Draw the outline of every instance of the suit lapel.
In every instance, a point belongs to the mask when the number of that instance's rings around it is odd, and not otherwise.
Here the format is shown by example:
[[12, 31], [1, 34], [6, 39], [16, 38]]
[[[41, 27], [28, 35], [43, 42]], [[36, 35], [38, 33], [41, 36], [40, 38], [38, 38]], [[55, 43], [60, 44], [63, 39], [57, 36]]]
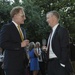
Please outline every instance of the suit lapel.
[[60, 26], [59, 24], [55, 31], [53, 36], [52, 41], [53, 43], [53, 39], [55, 38], [56, 35], [57, 37], [57, 33], [60, 27]]
[[17, 32], [19, 34], [18, 30], [12, 21], [11, 25], [13, 26], [15, 32]]
[[18, 30], [14, 24], [12, 21], [10, 25], [12, 25], [13, 32], [14, 32], [18, 39], [19, 38], [21, 41], [21, 38]]

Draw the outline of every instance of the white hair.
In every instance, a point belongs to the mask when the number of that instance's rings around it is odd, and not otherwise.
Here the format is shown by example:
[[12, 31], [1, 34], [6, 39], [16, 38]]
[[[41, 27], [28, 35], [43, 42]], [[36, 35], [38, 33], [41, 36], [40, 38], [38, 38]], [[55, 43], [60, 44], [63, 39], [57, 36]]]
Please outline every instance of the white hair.
[[35, 44], [40, 46], [40, 42], [35, 42], [37, 43]]

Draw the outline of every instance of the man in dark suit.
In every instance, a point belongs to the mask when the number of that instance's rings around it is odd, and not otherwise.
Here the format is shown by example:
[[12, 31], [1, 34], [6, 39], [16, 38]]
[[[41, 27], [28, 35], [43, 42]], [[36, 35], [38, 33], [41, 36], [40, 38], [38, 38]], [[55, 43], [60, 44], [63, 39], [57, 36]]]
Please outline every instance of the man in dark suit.
[[[48, 75], [70, 75], [70, 72], [72, 72], [72, 68], [69, 60], [69, 36], [68, 32], [65, 28], [60, 26], [59, 21], [60, 17], [58, 12], [56, 11], [51, 11], [49, 12], [48, 12], [46, 16], [47, 20], [47, 21], [49, 25], [52, 29], [52, 30], [50, 34], [48, 39], [48, 43], [46, 48], [48, 55], [48, 59], [49, 57], [48, 62], [48, 69], [47, 72], [48, 70]], [[45, 48], [44, 46], [43, 48]]]
[[20, 28], [20, 25], [23, 24], [24, 24], [24, 20], [26, 19], [23, 7], [19, 6], [14, 7], [11, 11], [10, 14], [12, 18], [12, 22], [5, 25], [4, 24], [1, 30], [1, 41], [0, 46], [5, 50], [4, 61], [4, 65], [5, 75], [25, 75], [23, 74], [24, 70], [24, 65], [25, 65], [24, 61], [25, 57], [24, 52], [24, 47], [26, 47], [28, 45], [29, 41], [30, 40], [25, 40], [25, 36], [24, 35], [25, 33], [23, 28]]

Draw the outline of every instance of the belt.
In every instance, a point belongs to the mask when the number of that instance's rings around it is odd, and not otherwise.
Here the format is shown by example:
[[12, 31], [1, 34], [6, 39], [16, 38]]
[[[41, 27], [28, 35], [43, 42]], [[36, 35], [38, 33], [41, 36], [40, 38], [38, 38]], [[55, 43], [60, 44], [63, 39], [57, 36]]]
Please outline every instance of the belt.
[[53, 61], [58, 59], [56, 58], [53, 58], [49, 59], [49, 61]]

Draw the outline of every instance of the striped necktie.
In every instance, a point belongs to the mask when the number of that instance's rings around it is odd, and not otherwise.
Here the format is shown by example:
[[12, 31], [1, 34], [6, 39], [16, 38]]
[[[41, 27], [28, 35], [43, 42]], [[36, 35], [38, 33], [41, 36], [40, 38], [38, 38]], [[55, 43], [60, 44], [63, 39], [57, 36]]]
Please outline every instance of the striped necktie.
[[18, 29], [22, 42], [24, 40], [24, 36], [22, 32], [21, 28], [18, 24]]

